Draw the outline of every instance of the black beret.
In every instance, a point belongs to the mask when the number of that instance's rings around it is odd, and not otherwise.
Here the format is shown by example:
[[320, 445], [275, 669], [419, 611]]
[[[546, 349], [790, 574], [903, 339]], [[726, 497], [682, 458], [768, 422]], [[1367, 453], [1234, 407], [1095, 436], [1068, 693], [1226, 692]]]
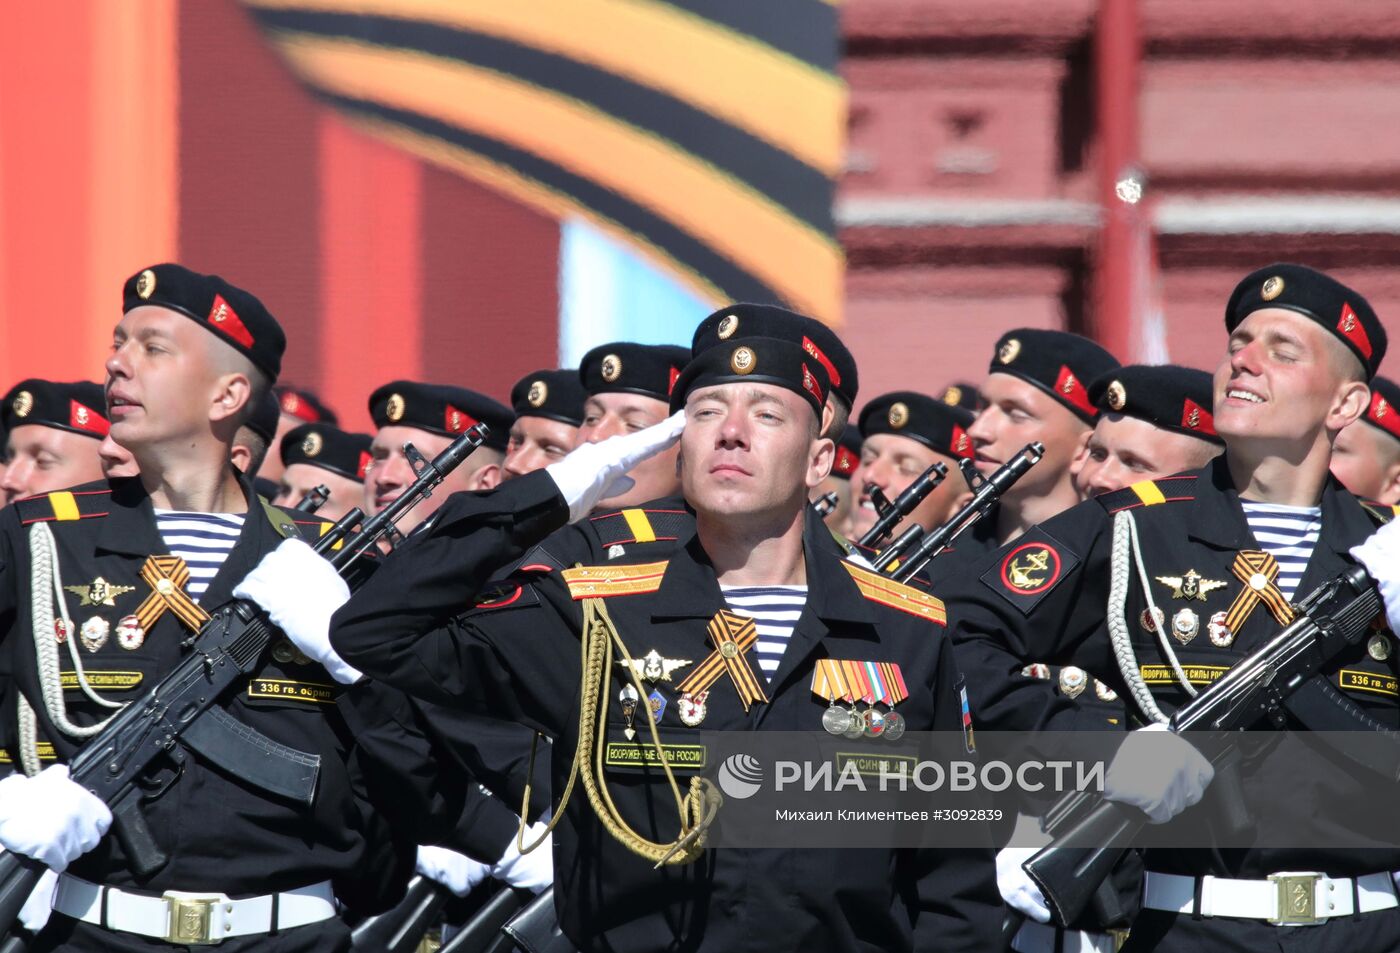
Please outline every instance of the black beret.
[[1227, 330], [1231, 332], [1250, 314], [1263, 309], [1278, 308], [1295, 312], [1314, 320], [1333, 334], [1359, 358], [1369, 378], [1374, 376], [1386, 351], [1387, 335], [1377, 316], [1365, 298], [1326, 274], [1301, 265], [1286, 263], [1276, 263], [1257, 270], [1245, 277], [1234, 289], [1226, 306], [1225, 319]]
[[1362, 419], [1400, 441], [1400, 386], [1387, 378], [1376, 376], [1370, 381], [1371, 395], [1370, 405]]
[[544, 418], [576, 427], [581, 425], [583, 418], [583, 405], [587, 396], [583, 389], [579, 373], [573, 369], [539, 370], [522, 378], [511, 390], [512, 407], [517, 418], [526, 416]]
[[824, 367], [798, 344], [784, 340], [765, 338], [748, 338], [730, 345], [710, 348], [698, 354], [684, 368], [671, 395], [671, 411], [676, 412], [684, 407], [687, 393], [696, 388], [726, 383], [742, 382], [768, 384], [784, 388], [800, 395], [813, 407], [819, 421], [825, 408], [826, 395], [830, 386]]
[[278, 399], [280, 412], [296, 417], [308, 423], [327, 423], [335, 425], [339, 422], [336, 413], [323, 403], [316, 394], [303, 388], [287, 385], [274, 388]]
[[669, 400], [676, 381], [692, 354], [686, 348], [668, 345], [646, 345], [627, 342], [617, 342], [594, 348], [585, 355], [580, 365], [579, 376], [583, 387], [588, 394], [613, 393], [631, 393], [663, 401]]
[[275, 381], [278, 375], [286, 345], [284, 332], [276, 320], [256, 297], [215, 275], [204, 275], [175, 264], [158, 264], [145, 269], [127, 279], [123, 289], [123, 313], [148, 305], [162, 307], [189, 317], [237, 350]]
[[6, 432], [21, 426], [35, 424], [72, 432], [101, 439], [109, 433], [110, 425], [105, 413], [106, 403], [102, 386], [91, 382], [58, 383], [37, 379], [27, 379], [14, 386], [5, 396], [3, 407], [0, 411]]
[[483, 446], [501, 451], [507, 448], [510, 428], [514, 418], [510, 410], [492, 398], [465, 388], [400, 380], [384, 385], [373, 392], [369, 400], [369, 411], [376, 427], [395, 426], [409, 427], [444, 436], [455, 437], [477, 423], [485, 423], [490, 430]]
[[320, 468], [363, 483], [371, 457], [370, 448], [373, 439], [367, 434], [345, 432], [329, 424], [303, 424], [289, 431], [283, 438], [280, 445], [280, 456], [284, 466], [304, 464]]
[[279, 405], [277, 397], [269, 389], [258, 401], [245, 423], [249, 430], [261, 436], [266, 442], [270, 444], [275, 435], [280, 415]]
[[830, 476], [848, 480], [860, 462], [860, 454], [863, 438], [858, 428], [848, 422], [841, 436], [836, 443], [836, 453]]
[[1215, 431], [1213, 419], [1213, 376], [1207, 371], [1172, 365], [1128, 365], [1109, 372], [1094, 380], [1089, 389], [1090, 399], [1101, 412], [1121, 414], [1141, 419], [1159, 428], [1200, 438], [1223, 446], [1224, 442]]
[[1087, 423], [1092, 424], [1098, 412], [1088, 396], [1088, 383], [1119, 366], [1119, 362], [1097, 343], [1076, 334], [1050, 330], [1020, 328], [1008, 332], [999, 339], [988, 372], [1008, 374], [1031, 383], [1055, 399]]
[[901, 391], [882, 395], [867, 403], [860, 414], [859, 423], [862, 435], [867, 438], [877, 434], [891, 434], [909, 438], [944, 456], [973, 459], [975, 455], [973, 442], [967, 432], [976, 417], [969, 411], [917, 392]]
[[799, 345], [822, 364], [831, 382], [832, 389], [844, 399], [849, 407], [854, 404], [858, 390], [858, 375], [856, 362], [850, 352], [831, 328], [816, 319], [773, 305], [736, 303], [714, 312], [701, 322], [693, 335], [692, 354], [697, 356], [710, 347], [748, 337], [764, 337], [790, 341]]
[[975, 413], [984, 408], [985, 404], [978, 389], [972, 385], [964, 382], [955, 382], [945, 387], [939, 398], [943, 403], [953, 406], [957, 406]]

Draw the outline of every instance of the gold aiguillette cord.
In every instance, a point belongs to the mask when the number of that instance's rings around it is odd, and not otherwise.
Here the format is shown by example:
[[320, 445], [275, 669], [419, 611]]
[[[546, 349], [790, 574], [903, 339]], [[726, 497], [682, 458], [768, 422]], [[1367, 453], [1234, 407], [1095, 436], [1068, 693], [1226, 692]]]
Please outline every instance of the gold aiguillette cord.
[[583, 599], [584, 617], [581, 645], [582, 677], [578, 739], [569, 780], [544, 834], [528, 845], [524, 843], [538, 733], [532, 741], [517, 844], [522, 855], [538, 847], [563, 815], [577, 779], [581, 778], [588, 800], [608, 833], [629, 850], [655, 863], [655, 867], [690, 864], [704, 853], [707, 833], [724, 799], [711, 780], [692, 776], [688, 793], [683, 795], [668, 762], [653, 718], [646, 719], [654, 749], [674, 796], [680, 824], [680, 835], [674, 842], [660, 843], [643, 838], [625, 821], [611, 797], [604, 774], [607, 726], [606, 705], [599, 702], [610, 697], [614, 644], [626, 660], [632, 682], [643, 699], [647, 694], [631, 657], [613, 625], [603, 599]]

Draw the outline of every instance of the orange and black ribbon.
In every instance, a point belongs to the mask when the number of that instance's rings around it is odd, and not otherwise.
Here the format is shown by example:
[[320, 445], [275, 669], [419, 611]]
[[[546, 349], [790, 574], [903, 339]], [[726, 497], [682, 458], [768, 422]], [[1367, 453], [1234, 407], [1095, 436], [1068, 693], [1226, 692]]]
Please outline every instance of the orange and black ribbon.
[[1239, 592], [1227, 613], [1225, 625], [1230, 631], [1238, 633], [1256, 605], [1262, 601], [1280, 625], [1286, 625], [1294, 619], [1296, 613], [1275, 581], [1280, 569], [1275, 557], [1266, 552], [1246, 550], [1238, 553], [1231, 568], [1234, 575], [1244, 583], [1244, 588]]
[[197, 632], [210, 617], [184, 590], [190, 576], [189, 568], [180, 556], [149, 556], [140, 571], [140, 577], [153, 589], [137, 609], [135, 614], [142, 629], [148, 632], [163, 613], [169, 609], [190, 630]]
[[694, 694], [708, 690], [726, 671], [734, 683], [745, 712], [757, 701], [768, 702], [767, 697], [746, 656], [747, 651], [756, 643], [758, 635], [754, 620], [721, 610], [710, 621], [706, 630], [716, 649], [695, 668], [677, 688], [677, 692]]

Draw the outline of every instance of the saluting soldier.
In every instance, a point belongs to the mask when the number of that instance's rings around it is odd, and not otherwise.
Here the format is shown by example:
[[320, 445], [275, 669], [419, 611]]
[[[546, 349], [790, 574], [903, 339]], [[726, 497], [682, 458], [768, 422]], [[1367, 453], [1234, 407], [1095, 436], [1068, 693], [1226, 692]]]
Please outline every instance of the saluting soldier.
[[[556, 799], [565, 786], [579, 735], [579, 635], [586, 598], [602, 597], [618, 634], [665, 705], [606, 699], [601, 715], [614, 735], [652, 716], [664, 743], [683, 742], [693, 727], [738, 730], [812, 730], [830, 705], [813, 683], [820, 659], [887, 660], [900, 668], [909, 696], [892, 702], [908, 729], [961, 728], [956, 676], [936, 599], [852, 565], [806, 501], [831, 464], [832, 442], [819, 436], [828, 385], [825, 369], [797, 345], [769, 339], [751, 339], [709, 349], [690, 362], [677, 382], [671, 406], [685, 411], [681, 451], [684, 496], [696, 513], [696, 530], [660, 564], [607, 563], [600, 567], [570, 568], [592, 548], [573, 528], [547, 532], [586, 515], [638, 458], [670, 445], [682, 421], [579, 450], [544, 472], [513, 480], [488, 497], [455, 496], [432, 531], [394, 555], [333, 621], [333, 643], [346, 662], [415, 694], [523, 720], [555, 739], [550, 751]], [[556, 842], [556, 902], [566, 936], [586, 950], [767, 950], [808, 943], [827, 949], [988, 949], [1000, 924], [989, 852], [716, 850], [694, 865], [655, 867], [664, 846], [616, 842], [581, 799], [562, 809]], [[669, 839], [675, 832], [663, 818], [676, 804], [667, 784], [633, 774], [622, 780], [604, 775], [621, 818], [647, 840]], [[521, 559], [518, 596], [476, 607], [451, 626], [448, 620], [474, 600], [492, 567], [528, 548]], [[701, 659], [721, 650], [741, 659], [749, 677], [705, 682]], [[755, 641], [762, 601], [779, 592], [796, 623], [765, 623], [765, 636]], [[810, 875], [815, 866], [841, 875], [840, 903], [833, 903], [831, 877]], [[716, 648], [714, 630], [733, 634], [734, 650]], [[330, 645], [306, 645], [302, 650], [333, 659]], [[592, 583], [600, 571], [619, 583], [599, 590]]]
[[1330, 471], [1355, 495], [1387, 505], [1400, 504], [1400, 412], [1396, 403], [1400, 398], [1400, 385], [1386, 378], [1377, 376], [1371, 382], [1371, 399], [1366, 411], [1360, 420], [1343, 429], [1334, 443]]
[[563, 458], [578, 443], [578, 431], [583, 421], [586, 395], [577, 370], [570, 369], [539, 370], [520, 379], [512, 389], [511, 401], [516, 420], [511, 426], [503, 471], [504, 480], [520, 476]]
[[1089, 398], [1088, 387], [1099, 376], [1119, 366], [1119, 362], [1095, 342], [1068, 332], [1023, 328], [1007, 332], [998, 340], [981, 393], [987, 404], [968, 431], [974, 442], [978, 470], [988, 476], [1035, 440], [1046, 448], [1043, 458], [1002, 496], [994, 514], [958, 540], [965, 557], [1010, 541], [1031, 526], [1079, 502], [1070, 474], [1071, 465], [1084, 451], [1084, 445], [1099, 413]]
[[[1130, 733], [1123, 748], [1146, 751], [1160, 769], [1159, 783], [1108, 770], [1104, 794], [1163, 823], [1200, 799], [1214, 772], [1187, 742], [1162, 730], [1170, 713], [1292, 620], [1292, 602], [1353, 564], [1349, 551], [1372, 535], [1377, 520], [1328, 473], [1332, 442], [1371, 402], [1367, 383], [1386, 352], [1386, 333], [1364, 297], [1326, 275], [1300, 265], [1273, 264], [1244, 277], [1224, 308], [1229, 348], [1214, 374], [1214, 427], [1225, 443], [1225, 453], [1200, 470], [1141, 482], [1094, 498], [1033, 528], [944, 587], [961, 665], [968, 671], [974, 711], [988, 728], [1070, 729], [1093, 724], [1094, 717], [1019, 670], [1029, 660], [1071, 661], [1110, 680], [1139, 722], [1171, 745], [1144, 749], [1140, 732]], [[1390, 872], [1400, 867], [1394, 850], [1261, 844], [1231, 851], [1148, 849], [1142, 906], [1124, 950], [1198, 950], [1202, 949], [1389, 950], [1400, 946], [1400, 913]], [[1317, 830], [1319, 823], [1364, 836], [1373, 819], [1362, 806], [1367, 787], [1382, 782], [1364, 769], [1321, 771], [1302, 779], [1273, 758], [1257, 764], [1257, 781], [1283, 794], [1266, 805], [1270, 822], [1293, 832]], [[1354, 705], [1395, 729], [1400, 718], [1394, 699], [1368, 689], [1395, 679], [1394, 635], [1380, 631], [1328, 663], [1321, 678], [1355, 702], [1350, 713], [1342, 705], [1289, 706], [1289, 727], [1336, 730], [1359, 727]], [[1296, 874], [1287, 909], [1280, 906], [1279, 876]], [[1108, 603], [1116, 582], [1123, 586], [1123, 604]], [[1369, 566], [1382, 579], [1394, 568]]]
[[325, 502], [315, 512], [323, 520], [335, 522], [363, 502], [365, 477], [371, 461], [370, 448], [372, 438], [367, 434], [346, 432], [330, 424], [304, 424], [290, 430], [283, 436], [279, 450], [283, 468], [279, 491], [273, 502], [279, 506], [294, 507], [318, 486], [325, 486], [329, 492]]
[[[164, 263], [143, 270], [124, 283], [123, 313], [107, 363], [106, 403], [113, 434], [139, 462], [140, 477], [96, 482], [23, 500], [0, 512], [0, 644], [23, 698], [16, 753], [28, 772], [35, 772], [34, 738], [47, 737], [66, 763], [116, 709], [134, 700], [188, 653], [183, 643], [286, 536], [318, 538], [323, 525], [262, 504], [229, 459], [235, 432], [278, 374], [286, 338], [259, 299], [219, 278]], [[0, 782], [0, 843], [63, 872], [52, 899], [54, 914], [33, 944], [35, 950], [145, 950], [222, 941], [228, 949], [344, 950], [349, 934], [337, 918], [337, 902], [371, 908], [394, 899], [412, 854], [397, 851], [357, 789], [357, 771], [347, 762], [352, 741], [333, 704], [339, 688], [324, 669], [278, 638], [267, 660], [238, 692], [219, 703], [236, 721], [283, 745], [320, 758], [320, 778], [307, 805], [264, 790], [233, 768], [184, 751], [183, 765], [157, 769], [141, 808], [155, 843], [169, 859], [154, 872], [138, 874], [115, 836], [107, 806], [67, 778], [66, 764]]]
[[7, 434], [4, 456], [6, 465], [1, 486], [5, 505], [25, 497], [98, 479], [102, 476], [98, 449], [109, 428], [101, 386], [89, 382], [61, 383], [29, 378], [7, 392], [0, 410]]
[[691, 352], [694, 357], [712, 347], [750, 337], [779, 339], [799, 345], [803, 351], [821, 363], [831, 383], [823, 418], [822, 435], [836, 440], [845, 432], [859, 389], [858, 369], [853, 355], [832, 329], [816, 319], [773, 305], [739, 303], [717, 310], [702, 321], [693, 334]]
[[384, 385], [370, 394], [369, 412], [377, 430], [371, 443], [371, 460], [365, 484], [365, 513], [371, 517], [397, 498], [413, 483], [417, 474], [403, 448], [410, 441], [426, 461], [430, 461], [462, 433], [478, 423], [485, 423], [490, 431], [485, 443], [452, 472], [432, 496], [413, 507], [398, 523], [398, 530], [406, 535], [428, 520], [450, 493], [460, 490], [472, 491], [492, 488], [501, 481], [501, 470], [513, 416], [510, 410], [494, 399], [470, 389], [400, 380]]

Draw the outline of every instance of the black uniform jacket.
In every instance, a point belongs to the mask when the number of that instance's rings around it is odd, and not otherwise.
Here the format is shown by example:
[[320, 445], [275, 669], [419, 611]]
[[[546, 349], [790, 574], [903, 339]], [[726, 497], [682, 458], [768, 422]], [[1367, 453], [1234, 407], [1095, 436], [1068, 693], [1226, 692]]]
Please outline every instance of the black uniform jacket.
[[[149, 879], [136, 880], [113, 833], [69, 869], [88, 881], [149, 890], [220, 891], [235, 897], [282, 891], [334, 878], [341, 899], [372, 908], [394, 900], [392, 883], [406, 879], [412, 853], [393, 849], [382, 821], [368, 807], [348, 732], [335, 703], [342, 689], [324, 670], [283, 641], [251, 679], [221, 705], [236, 718], [278, 742], [322, 757], [314, 803], [309, 809], [278, 799], [188, 752], [173, 784], [142, 804], [149, 827], [171, 860]], [[60, 760], [68, 760], [82, 744], [62, 733], [50, 720], [40, 688], [31, 618], [31, 527], [49, 525], [56, 543], [64, 595], [86, 677], [104, 698], [124, 702], [139, 698], [186, 653], [179, 644], [193, 633], [168, 609], [155, 620], [137, 648], [122, 646], [116, 630], [154, 591], [139, 572], [150, 555], [169, 555], [157, 528], [151, 501], [137, 478], [86, 485], [17, 502], [0, 513], [0, 645], [18, 687], [38, 714], [40, 736], [53, 742]], [[277, 525], [244, 482], [248, 506], [242, 533], [199, 603], [209, 612], [231, 599], [232, 589], [288, 534], [315, 540], [329, 523], [278, 510]], [[59, 656], [69, 720], [89, 726], [108, 714], [80, 691], [67, 645], [60, 644]], [[94, 651], [82, 644], [84, 626], [108, 633]], [[113, 588], [106, 599], [90, 600], [88, 589], [99, 578]], [[5, 722], [13, 724], [14, 709], [5, 711]]]
[[[946, 602], [959, 662], [966, 674], [974, 718], [989, 730], [1071, 730], [1102, 727], [1100, 717], [1055, 692], [1050, 682], [1021, 674], [1026, 663], [1075, 664], [1101, 677], [1139, 717], [1113, 653], [1106, 626], [1114, 519], [1127, 512], [1135, 520], [1153, 596], [1173, 637], [1170, 643], [1194, 686], [1206, 685], [1283, 628], [1262, 601], [1226, 636], [1218, 627], [1247, 583], [1231, 570], [1241, 550], [1262, 550], [1253, 538], [1223, 455], [1201, 470], [1136, 484], [1089, 500], [1046, 521], [934, 589]], [[1148, 852], [1149, 870], [1245, 877], [1292, 870], [1318, 870], [1338, 877], [1400, 868], [1400, 853], [1369, 850], [1260, 848], [1205, 854], [1201, 851]], [[1375, 818], [1350, 805], [1381, 778], [1319, 746], [1319, 757], [1335, 763], [1301, 788], [1291, 780], [1272, 789], [1287, 792], [1268, 806], [1270, 824], [1298, 825], [1326, 844], [1330, 828], [1364, 833]], [[1333, 479], [1323, 491], [1320, 537], [1294, 599], [1300, 598], [1355, 563], [1346, 553], [1375, 530], [1378, 521]], [[1326, 670], [1326, 681], [1393, 729], [1400, 727], [1393, 634], [1388, 659], [1377, 661], [1363, 643], [1333, 660]], [[1141, 674], [1161, 709], [1169, 714], [1186, 699], [1155, 634], [1146, 628], [1145, 600], [1134, 568], [1125, 613]], [[1336, 731], [1357, 726], [1345, 719], [1302, 723], [1294, 718], [1293, 728]], [[1266, 758], [1258, 769], [1265, 784], [1278, 763]]]
[[[569, 526], [530, 547], [568, 519], [565, 504], [546, 473], [514, 480], [492, 493], [453, 496], [431, 535], [396, 553], [333, 620], [331, 641], [343, 656], [365, 672], [424, 698], [523, 721], [550, 736], [554, 791], [564, 790], [577, 738], [582, 609], [560, 573], [594, 552], [581, 530]], [[584, 949], [630, 950], [697, 949], [730, 951], [811, 948], [835, 950], [988, 949], [1001, 917], [988, 851], [932, 852], [717, 849], [694, 864], [657, 870], [609, 838], [581, 795], [571, 801], [555, 834], [556, 900], [565, 932]], [[717, 682], [710, 692], [704, 729], [818, 730], [826, 704], [809, 691], [815, 659], [825, 656], [898, 662], [912, 696], [898, 707], [914, 730], [961, 728], [955, 669], [942, 626], [929, 619], [937, 600], [892, 584], [884, 605], [862, 595], [831, 536], [813, 514], [805, 532], [809, 599], [764, 703], [745, 713], [731, 684]], [[702, 660], [709, 652], [705, 625], [725, 605], [712, 568], [694, 536], [673, 548], [652, 591], [607, 598], [611, 618], [635, 658], [654, 648], [666, 657]], [[628, 823], [651, 840], [675, 837], [674, 802], [663, 780], [621, 770], [609, 776], [612, 793]], [[489, 602], [452, 621], [478, 594], [495, 566], [523, 554], [514, 586], [491, 589]], [[673, 698], [658, 724], [663, 743], [683, 742], [692, 730], [680, 724]], [[609, 723], [623, 727], [619, 704], [607, 699]]]

